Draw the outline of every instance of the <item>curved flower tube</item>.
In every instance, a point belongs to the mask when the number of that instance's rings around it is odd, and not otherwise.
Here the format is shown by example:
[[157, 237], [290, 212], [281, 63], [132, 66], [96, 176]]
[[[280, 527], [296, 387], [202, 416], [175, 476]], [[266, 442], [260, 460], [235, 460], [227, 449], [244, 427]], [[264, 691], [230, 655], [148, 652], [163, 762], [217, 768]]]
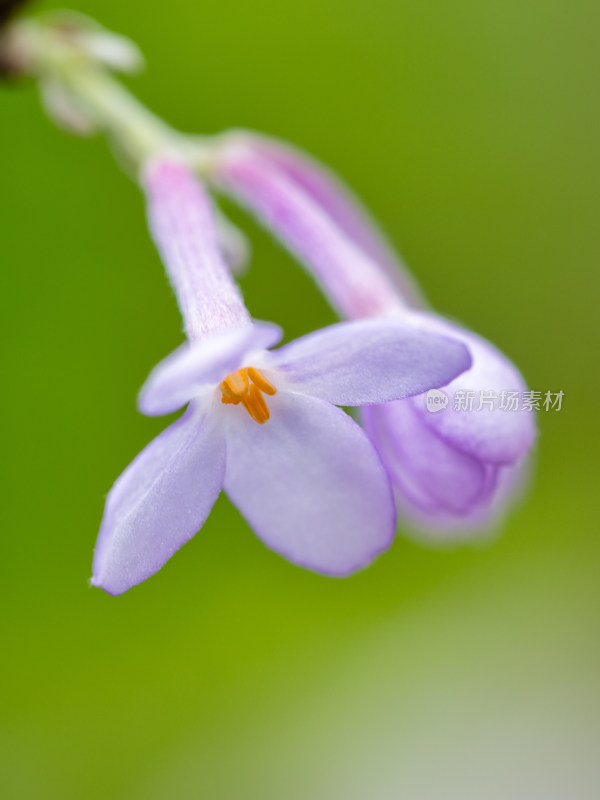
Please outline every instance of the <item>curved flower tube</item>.
[[[334, 306], [344, 316], [355, 319], [369, 317], [396, 318], [416, 329], [450, 335], [467, 345], [474, 359], [470, 369], [443, 387], [449, 403], [444, 413], [428, 414], [424, 395], [362, 410], [365, 426], [396, 488], [400, 510], [421, 528], [441, 535], [449, 531], [463, 536], [495, 519], [516, 495], [524, 470], [524, 461], [535, 439], [535, 421], [532, 412], [502, 410], [502, 393], [525, 390], [525, 384], [517, 368], [489, 342], [471, 332], [432, 313], [418, 309], [423, 303], [411, 288], [405, 292], [390, 276], [389, 248], [350, 196], [312, 161], [278, 143], [239, 134], [226, 142], [214, 164], [213, 181], [217, 189], [226, 193], [250, 210], [312, 273]], [[465, 412], [455, 410], [457, 393], [477, 390], [495, 393], [497, 397], [483, 408]]]
[[365, 566], [390, 545], [395, 530], [395, 509], [387, 475], [365, 432], [338, 406], [385, 403], [443, 385], [470, 366], [469, 350], [455, 339], [394, 320], [376, 319], [341, 323], [301, 338], [274, 351], [269, 350], [282, 336], [276, 325], [252, 322], [221, 256], [209, 200], [190, 172], [180, 164], [161, 160], [148, 166], [142, 179], [148, 197], [150, 227], [164, 261], [181, 308], [189, 341], [155, 368], [141, 392], [138, 406], [147, 415], [166, 414], [188, 405], [186, 412], [143, 450], [118, 479], [109, 493], [94, 558], [92, 584], [118, 595], [152, 575], [203, 525], [222, 487], [267, 546], [297, 564], [328, 575], [345, 575]]
[[226, 134], [227, 148], [234, 148], [238, 142], [243, 147], [251, 146], [253, 152], [264, 157], [292, 182], [306, 193], [319, 208], [323, 210], [353, 244], [378, 264], [395, 287], [404, 304], [421, 309], [427, 305], [422, 291], [385, 236], [367, 210], [360, 201], [332, 172], [312, 158], [281, 141], [251, 131], [236, 131]]

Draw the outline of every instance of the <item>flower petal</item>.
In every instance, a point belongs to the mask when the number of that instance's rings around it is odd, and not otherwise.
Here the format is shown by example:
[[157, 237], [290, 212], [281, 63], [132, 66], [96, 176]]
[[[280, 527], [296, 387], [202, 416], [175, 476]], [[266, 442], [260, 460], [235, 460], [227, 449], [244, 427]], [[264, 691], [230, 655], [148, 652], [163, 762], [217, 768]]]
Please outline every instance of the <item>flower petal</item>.
[[122, 593], [157, 572], [172, 555], [199, 530], [209, 513], [222, 487], [225, 465], [225, 443], [222, 431], [213, 417], [193, 407], [151, 442], [122, 473], [109, 493], [94, 556], [92, 584], [114, 595]]
[[416, 528], [413, 533], [414, 538], [430, 542], [445, 542], [454, 543], [475, 538], [489, 538], [498, 532], [498, 528], [508, 512], [520, 502], [529, 483], [530, 461], [526, 458], [513, 465], [496, 467], [487, 466], [487, 470], [493, 470], [494, 490], [486, 502], [474, 505], [468, 513], [460, 516], [441, 510], [423, 510], [407, 500], [405, 495], [397, 495], [399, 513]]
[[[501, 392], [517, 392], [520, 396], [526, 389], [526, 384], [514, 364], [493, 345], [481, 337], [433, 315], [413, 314], [412, 318], [425, 329], [456, 337], [468, 346], [473, 358], [473, 363], [470, 369], [444, 387], [443, 392], [449, 396], [449, 406], [439, 413], [431, 414], [427, 411], [424, 398], [415, 398], [414, 403], [426, 424], [444, 438], [465, 452], [485, 461], [497, 464], [510, 464], [522, 458], [532, 445], [536, 434], [535, 414], [530, 411], [500, 409]], [[474, 411], [455, 410], [455, 394], [460, 390], [474, 393], [475, 400]], [[484, 404], [478, 411], [479, 397], [481, 391], [494, 394], [493, 410]]]
[[141, 389], [138, 399], [138, 409], [149, 417], [171, 413], [186, 404], [196, 394], [206, 387], [214, 385], [222, 380], [231, 372], [243, 365], [244, 357], [253, 351], [270, 347], [281, 339], [282, 331], [278, 326], [268, 323], [254, 323], [253, 325], [229, 329], [219, 332], [193, 343], [185, 343], [156, 366]]
[[272, 418], [263, 425], [258, 425], [239, 407], [226, 407], [227, 464], [225, 482], [225, 490], [260, 538], [270, 547], [294, 563], [324, 574], [345, 575], [365, 566], [390, 545], [394, 535], [395, 509], [387, 476], [374, 450], [360, 427], [344, 412], [319, 400], [279, 391], [269, 402]]
[[364, 408], [362, 414], [365, 427], [382, 460], [395, 486], [400, 489], [408, 501], [423, 511], [448, 514], [461, 518], [488, 499], [494, 488], [491, 472], [496, 471], [477, 459], [457, 449], [440, 437], [424, 423], [410, 401], [399, 401], [392, 403]]
[[381, 403], [417, 394], [447, 383], [470, 366], [471, 360], [468, 350], [462, 343], [448, 337], [421, 331], [396, 319], [370, 319], [353, 322], [342, 322], [298, 339], [271, 354], [271, 365], [285, 375], [286, 386], [289, 390], [311, 395], [338, 405], [359, 405]]

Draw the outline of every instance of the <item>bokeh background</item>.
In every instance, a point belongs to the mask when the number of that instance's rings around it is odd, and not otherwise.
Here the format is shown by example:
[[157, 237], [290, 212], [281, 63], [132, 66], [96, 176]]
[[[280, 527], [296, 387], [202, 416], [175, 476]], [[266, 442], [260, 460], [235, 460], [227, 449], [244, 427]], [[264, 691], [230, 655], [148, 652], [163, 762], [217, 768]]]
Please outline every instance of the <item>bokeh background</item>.
[[[290, 139], [330, 164], [360, 193], [410, 264], [435, 306], [492, 339], [520, 365], [532, 389], [565, 392], [563, 411], [541, 413], [536, 473], [529, 496], [493, 543], [442, 549], [425, 547], [400, 534], [392, 550], [363, 574], [344, 580], [330, 580], [295, 568], [263, 547], [223, 497], [202, 532], [155, 577], [118, 599], [88, 587], [91, 555], [106, 493], [119, 472], [165, 423], [138, 415], [134, 396], [152, 366], [181, 341], [179, 314], [146, 231], [140, 193], [115, 164], [104, 141], [71, 139], [44, 118], [32, 84], [0, 87], [0, 196], [2, 325], [2, 489], [0, 681], [0, 793], [6, 798], [277, 800], [396, 800], [591, 800], [600, 796], [599, 573], [600, 560], [598, 323], [600, 159], [598, 4], [589, 0], [437, 0], [169, 1], [81, 0], [77, 8], [138, 41], [150, 64], [145, 74], [127, 82], [145, 102], [182, 130], [208, 132], [241, 125]], [[267, 236], [238, 214], [253, 242], [253, 265], [242, 284], [254, 316], [279, 321], [290, 338], [335, 319], [309, 279]]]

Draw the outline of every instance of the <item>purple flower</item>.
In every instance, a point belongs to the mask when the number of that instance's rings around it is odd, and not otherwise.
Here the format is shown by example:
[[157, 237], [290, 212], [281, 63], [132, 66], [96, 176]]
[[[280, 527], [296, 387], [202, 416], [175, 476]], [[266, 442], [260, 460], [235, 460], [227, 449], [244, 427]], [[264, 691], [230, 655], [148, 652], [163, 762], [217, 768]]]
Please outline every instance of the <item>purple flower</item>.
[[337, 405], [361, 405], [388, 402], [446, 384], [471, 364], [467, 347], [450, 338], [393, 320], [376, 319], [342, 323], [308, 335], [273, 351], [267, 350], [282, 337], [276, 325], [252, 322], [219, 252], [210, 203], [201, 187], [185, 167], [163, 160], [149, 166], [144, 175], [151, 229], [162, 255], [181, 308], [189, 341], [154, 369], [140, 395], [139, 408], [148, 415], [168, 414], [188, 404], [186, 412], [143, 450], [119, 478], [109, 493], [94, 558], [92, 584], [118, 595], [153, 574], [203, 525], [222, 487], [266, 545], [296, 563], [322, 573], [342, 576], [362, 567], [390, 545], [395, 529], [395, 511], [387, 475], [365, 432]]
[[[402, 264], [395, 260], [388, 244], [355, 200], [327, 172], [292, 149], [253, 134], [239, 134], [225, 141], [214, 168], [214, 185], [246, 206], [308, 267], [341, 315], [351, 318], [379, 317], [396, 318], [417, 330], [440, 333], [457, 338], [468, 346], [474, 360], [470, 369], [444, 387], [449, 406], [441, 413], [428, 413], [423, 395], [362, 409], [364, 424], [396, 488], [400, 510], [424, 528], [439, 532], [448, 530], [463, 534], [495, 518], [515, 494], [522, 481], [525, 459], [535, 439], [535, 420], [531, 412], [502, 410], [502, 392], [523, 391], [526, 386], [518, 370], [499, 350], [479, 336], [424, 310], [424, 301]], [[472, 411], [455, 411], [456, 392], [496, 393], [494, 402]]]

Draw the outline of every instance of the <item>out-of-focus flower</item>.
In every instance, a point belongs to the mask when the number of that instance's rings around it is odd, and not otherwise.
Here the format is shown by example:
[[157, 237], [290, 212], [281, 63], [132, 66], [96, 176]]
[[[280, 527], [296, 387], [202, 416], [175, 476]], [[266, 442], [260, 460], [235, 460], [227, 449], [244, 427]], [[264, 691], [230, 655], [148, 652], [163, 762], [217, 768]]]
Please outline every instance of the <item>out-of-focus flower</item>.
[[109, 493], [94, 559], [92, 584], [118, 595], [156, 572], [203, 524], [222, 487], [260, 537], [270, 547], [296, 563], [325, 574], [344, 575], [364, 566], [390, 545], [395, 529], [395, 509], [387, 475], [366, 434], [345, 412], [335, 407], [389, 402], [445, 384], [471, 365], [468, 349], [453, 339], [395, 320], [377, 319], [342, 323], [308, 335], [269, 353], [268, 349], [280, 339], [281, 331], [274, 325], [252, 322], [220, 254], [211, 206], [201, 186], [184, 166], [164, 160], [149, 165], [142, 179], [148, 196], [150, 226], [179, 301], [189, 341], [154, 369], [140, 395], [140, 409], [151, 416], [170, 413], [189, 403], [187, 411], [143, 450], [119, 478]]
[[[421, 527], [440, 534], [447, 530], [463, 536], [493, 520], [508, 504], [522, 482], [524, 462], [535, 438], [535, 419], [532, 412], [502, 409], [503, 393], [522, 392], [526, 385], [514, 364], [482, 337], [423, 309], [424, 301], [402, 264], [394, 266], [391, 248], [359, 205], [328, 172], [294, 150], [260, 136], [240, 134], [226, 138], [213, 166], [214, 186], [232, 196], [250, 210], [309, 268], [339, 313], [350, 318], [378, 317], [399, 319], [418, 330], [436, 332], [455, 337], [466, 344], [473, 355], [472, 367], [443, 388], [449, 403], [443, 413], [428, 413], [424, 395], [362, 410], [365, 424], [396, 489], [401, 510]], [[458, 409], [460, 393], [488, 393], [493, 399], [468, 411]]]

